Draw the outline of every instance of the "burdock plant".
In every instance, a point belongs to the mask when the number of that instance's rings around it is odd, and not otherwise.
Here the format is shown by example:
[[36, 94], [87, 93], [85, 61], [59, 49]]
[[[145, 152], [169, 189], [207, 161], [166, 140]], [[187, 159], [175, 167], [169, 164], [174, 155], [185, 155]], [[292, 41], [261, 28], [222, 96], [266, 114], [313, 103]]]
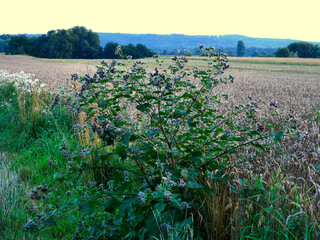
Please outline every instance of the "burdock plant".
[[[82, 119], [77, 126], [77, 134], [82, 138], [87, 150], [85, 155], [71, 154], [73, 165], [66, 170], [88, 179], [88, 188], [81, 188], [82, 196], [76, 200], [87, 227], [76, 233], [88, 236], [103, 236], [114, 239], [124, 238], [131, 239], [150, 239], [154, 237], [165, 239], [175, 236], [185, 239], [200, 235], [205, 239], [222, 234], [226, 237], [230, 236], [231, 220], [225, 214], [222, 219], [225, 229], [220, 231], [216, 226], [209, 226], [207, 221], [210, 217], [219, 218], [203, 207], [208, 205], [206, 198], [217, 199], [222, 186], [230, 186], [232, 168], [235, 163], [233, 156], [247, 148], [263, 150], [266, 138], [272, 138], [276, 141], [280, 139], [283, 133], [274, 134], [272, 126], [256, 120], [257, 104], [253, 102], [233, 108], [227, 108], [227, 96], [217, 91], [218, 86], [234, 82], [233, 77], [224, 73], [229, 67], [227, 55], [215, 52], [213, 47], [205, 48], [202, 44], [200, 48], [213, 58], [208, 59], [208, 65], [204, 70], [197, 67], [188, 70], [188, 58], [178, 56], [172, 57], [172, 63], [168, 68], [164, 68], [159, 56], [154, 56], [156, 62], [159, 66], [153, 70], [146, 68], [145, 62], [137, 61], [128, 66], [130, 60], [103, 62], [94, 75], [74, 78], [81, 86], [73, 99], [73, 108], [82, 114]], [[234, 210], [236, 206], [227, 201], [220, 206], [227, 212]], [[224, 191], [225, 197], [231, 200], [234, 193]], [[121, 48], [117, 47], [117, 52], [121, 54]], [[89, 185], [92, 181], [97, 183], [93, 186]]]

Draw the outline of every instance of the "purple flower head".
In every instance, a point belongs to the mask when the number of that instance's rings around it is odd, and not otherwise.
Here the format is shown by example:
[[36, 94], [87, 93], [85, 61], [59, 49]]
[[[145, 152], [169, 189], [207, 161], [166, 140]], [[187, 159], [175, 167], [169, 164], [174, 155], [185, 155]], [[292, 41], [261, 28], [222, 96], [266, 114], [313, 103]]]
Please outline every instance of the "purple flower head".
[[89, 181], [89, 185], [90, 183], [91, 187], [93, 187], [97, 184], [96, 183], [95, 181]]
[[183, 210], [188, 208], [189, 206], [190, 205], [186, 202], [182, 202], [179, 206], [180, 209]]
[[173, 84], [171, 82], [167, 82], [165, 88], [168, 89], [172, 89], [173, 88]]
[[307, 132], [305, 132], [304, 136], [301, 138], [300, 143], [301, 144], [305, 143], [309, 138], [309, 133]]
[[75, 132], [78, 132], [82, 130], [82, 128], [80, 124], [74, 124], [72, 127]]
[[162, 223], [161, 225], [160, 223], [160, 228], [162, 228], [171, 229], [171, 225], [170, 224]]
[[264, 128], [258, 121], [257, 123], [256, 130], [259, 131], [263, 131], [264, 129]]
[[297, 152], [297, 158], [300, 159], [304, 159], [306, 155], [302, 152]]
[[85, 156], [84, 155], [84, 151], [81, 150], [79, 153], [79, 157], [84, 158]]
[[75, 81], [79, 79], [79, 77], [77, 73], [71, 75], [71, 80], [74, 80]]
[[130, 74], [128, 73], [126, 73], [123, 77], [123, 78], [126, 82], [130, 77]]
[[172, 193], [167, 191], [164, 193], [164, 197], [168, 200], [172, 200]]
[[180, 188], [184, 188], [186, 185], [186, 184], [183, 179], [180, 179], [178, 187], [179, 185]]
[[172, 180], [167, 178], [163, 177], [163, 180], [164, 184], [170, 187], [173, 187], [175, 184]]
[[275, 98], [274, 100], [271, 100], [269, 105], [272, 106], [277, 107], [278, 102]]
[[24, 229], [25, 227], [25, 231], [27, 231], [31, 229], [36, 229], [38, 227], [36, 223], [31, 220], [30, 220], [25, 224]]
[[138, 194], [138, 198], [137, 198], [139, 202], [141, 202], [143, 205], [146, 201], [146, 197], [144, 193], [143, 192], [139, 192]]
[[52, 166], [52, 162], [49, 157], [47, 160], [48, 161], [48, 165], [51, 166]]

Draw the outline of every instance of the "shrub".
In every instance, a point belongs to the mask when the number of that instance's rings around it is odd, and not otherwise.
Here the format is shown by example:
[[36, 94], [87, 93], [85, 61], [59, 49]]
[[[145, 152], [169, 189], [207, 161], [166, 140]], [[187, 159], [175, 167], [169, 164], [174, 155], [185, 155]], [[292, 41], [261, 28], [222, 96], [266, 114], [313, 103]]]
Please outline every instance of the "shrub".
[[192, 53], [190, 51], [186, 51], [184, 54], [184, 56], [188, 56], [188, 57], [192, 56]]
[[285, 58], [290, 57], [290, 52], [288, 48], [289, 47], [285, 47], [277, 49], [277, 51], [275, 53], [275, 57], [283, 57]]
[[[55, 208], [49, 213], [55, 218], [70, 218], [74, 224], [75, 237], [90, 238], [165, 239], [216, 239], [229, 239], [235, 237], [239, 228], [236, 207], [232, 202], [237, 197], [232, 182], [233, 165], [247, 157], [243, 150], [248, 149], [256, 154], [265, 148], [268, 141], [276, 142], [280, 140], [284, 132], [276, 132], [272, 125], [256, 120], [257, 103], [253, 102], [229, 108], [226, 103], [228, 96], [217, 91], [219, 85], [233, 83], [233, 77], [224, 73], [229, 67], [226, 55], [214, 52], [210, 46], [203, 51], [214, 59], [208, 59], [207, 69], [187, 69], [188, 58], [176, 56], [172, 58], [173, 64], [166, 69], [162, 69], [162, 62], [155, 56], [158, 66], [153, 72], [147, 72], [144, 62], [135, 61], [130, 68], [120, 61], [113, 60], [110, 64], [103, 62], [94, 75], [81, 77], [75, 74], [72, 79], [82, 85], [73, 98], [72, 108], [79, 114], [79, 121], [73, 127], [80, 140], [82, 147], [76, 150], [69, 149], [67, 141], [61, 144], [60, 150], [68, 160], [67, 167], [55, 174], [56, 183], [53, 187], [49, 201], [55, 201]], [[58, 191], [58, 187], [62, 184], [67, 192]], [[117, 51], [122, 54], [120, 47]]]

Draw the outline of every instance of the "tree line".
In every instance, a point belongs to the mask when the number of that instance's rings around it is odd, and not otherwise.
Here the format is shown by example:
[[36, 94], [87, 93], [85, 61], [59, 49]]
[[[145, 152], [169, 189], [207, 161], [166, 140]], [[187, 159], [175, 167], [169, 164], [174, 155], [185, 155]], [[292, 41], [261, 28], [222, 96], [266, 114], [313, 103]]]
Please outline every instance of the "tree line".
[[276, 58], [277, 57], [290, 57], [309, 58], [320, 58], [320, 48], [318, 44], [314, 44], [306, 42], [295, 42], [290, 44], [286, 47], [279, 48], [275, 53]]
[[[55, 58], [78, 59], [112, 58], [119, 58], [115, 54], [115, 50], [118, 45], [117, 43], [111, 42], [107, 43], [103, 49], [100, 45], [100, 40], [98, 34], [81, 26], [77, 26], [67, 30], [63, 29], [56, 30], [52, 30], [45, 34], [39, 36], [29, 37], [25, 35], [11, 36], [8, 41], [6, 38], [7, 45], [4, 52], [14, 55], [19, 54], [29, 55], [31, 56], [43, 58]], [[127, 45], [122, 45], [123, 55], [130, 55], [134, 58], [138, 58], [151, 57], [154, 53], [144, 45], [140, 44], [135, 45], [131, 44]], [[1, 37], [0, 39], [0, 45], [1, 43]]]
[[[9, 54], [23, 54], [43, 58], [68, 58], [83, 59], [106, 58], [111, 59], [120, 58], [115, 53], [115, 49], [119, 44], [113, 41], [106, 43], [103, 48], [100, 44], [100, 39], [99, 34], [80, 26], [65, 30], [63, 29], [49, 31], [47, 34], [40, 35], [8, 35], [6, 34], [0, 35], [0, 51]], [[264, 56], [312, 58], [320, 58], [320, 49], [319, 45], [306, 42], [294, 42], [285, 47], [280, 48], [275, 51], [276, 49], [246, 48], [243, 41], [240, 40], [235, 48], [219, 48], [216, 50], [226, 52], [231, 56]], [[130, 55], [134, 58], [139, 58], [150, 57], [155, 54], [143, 44], [138, 43], [137, 45], [131, 44], [121, 46], [124, 55]], [[185, 49], [167, 49], [157, 53], [165, 55], [202, 55], [198, 48], [190, 49]]]

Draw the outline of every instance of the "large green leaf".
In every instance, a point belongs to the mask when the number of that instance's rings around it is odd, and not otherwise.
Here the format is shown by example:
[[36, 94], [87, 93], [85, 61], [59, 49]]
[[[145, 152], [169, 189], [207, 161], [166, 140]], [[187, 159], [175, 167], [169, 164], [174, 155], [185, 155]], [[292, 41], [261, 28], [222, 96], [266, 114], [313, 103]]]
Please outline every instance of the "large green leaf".
[[148, 103], [143, 103], [145, 104], [141, 104], [136, 107], [139, 111], [143, 112], [147, 111], [147, 109], [152, 105]]
[[122, 144], [123, 144], [127, 147], [129, 147], [130, 134], [129, 130], [124, 136], [123, 134], [122, 140]]
[[203, 188], [203, 186], [199, 184], [194, 180], [193, 179], [188, 181], [187, 180], [187, 185], [186, 185], [188, 188], [195, 189]]
[[275, 136], [276, 140], [281, 141], [281, 139], [284, 133], [283, 131], [278, 131], [280, 132], [274, 133], [274, 138]]

